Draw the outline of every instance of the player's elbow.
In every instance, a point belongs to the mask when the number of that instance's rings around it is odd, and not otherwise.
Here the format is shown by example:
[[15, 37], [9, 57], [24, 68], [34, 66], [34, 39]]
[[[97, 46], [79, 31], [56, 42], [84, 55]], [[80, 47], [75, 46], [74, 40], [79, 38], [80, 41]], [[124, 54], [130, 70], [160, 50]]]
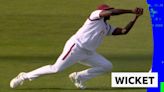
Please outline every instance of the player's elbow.
[[121, 32], [122, 35], [124, 35], [128, 34], [128, 30], [126, 29], [122, 29]]
[[122, 35], [127, 35], [129, 33], [126, 32], [124, 33], [120, 34]]
[[126, 35], [127, 34], [127, 30], [123, 28], [116, 28], [114, 32], [113, 31], [112, 35]]

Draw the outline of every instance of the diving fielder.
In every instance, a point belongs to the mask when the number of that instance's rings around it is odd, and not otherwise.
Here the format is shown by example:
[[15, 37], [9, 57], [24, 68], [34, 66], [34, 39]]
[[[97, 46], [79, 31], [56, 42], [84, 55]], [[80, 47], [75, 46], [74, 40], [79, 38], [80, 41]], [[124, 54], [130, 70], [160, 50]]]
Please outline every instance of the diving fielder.
[[[33, 80], [42, 75], [51, 74], [55, 73], [60, 72], [74, 64], [78, 63], [92, 67], [90, 68], [82, 71], [70, 73], [69, 77], [76, 87], [81, 89], [85, 89], [84, 82], [88, 80], [104, 73], [107, 72], [111, 71], [112, 67], [112, 63], [108, 60], [96, 52], [96, 48], [101, 44], [104, 38], [104, 37], [112, 35], [123, 35], [128, 33], [133, 26], [136, 21], [143, 13], [143, 9], [141, 8], [135, 8], [134, 10], [116, 9], [105, 4], [101, 4], [103, 5], [98, 6], [96, 10], [91, 13], [84, 24], [66, 43], [62, 53], [57, 60], [54, 65], [47, 65], [32, 71], [28, 72], [22, 72], [16, 77], [11, 80], [10, 85], [11, 88], [15, 88], [20, 85], [22, 85], [25, 80]], [[134, 14], [136, 14], [135, 15], [134, 19], [129, 22], [124, 28], [116, 27], [114, 27], [107, 23], [107, 19], [108, 21], [112, 15], [113, 16], [123, 14], [128, 14], [126, 13]]]

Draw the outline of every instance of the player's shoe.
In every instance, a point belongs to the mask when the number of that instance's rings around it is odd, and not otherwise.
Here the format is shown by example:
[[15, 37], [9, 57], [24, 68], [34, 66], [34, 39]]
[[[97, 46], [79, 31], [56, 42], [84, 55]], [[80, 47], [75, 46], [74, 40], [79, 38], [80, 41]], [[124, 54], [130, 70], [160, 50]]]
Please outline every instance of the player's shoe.
[[25, 79], [24, 77], [26, 73], [24, 72], [19, 73], [15, 78], [13, 78], [10, 82], [10, 86], [11, 88], [15, 88], [20, 85], [23, 85], [23, 83]]
[[77, 72], [73, 72], [75, 73], [71, 73], [69, 76], [70, 79], [74, 84], [77, 88], [83, 89], [87, 88], [82, 84], [82, 81], [77, 78]]

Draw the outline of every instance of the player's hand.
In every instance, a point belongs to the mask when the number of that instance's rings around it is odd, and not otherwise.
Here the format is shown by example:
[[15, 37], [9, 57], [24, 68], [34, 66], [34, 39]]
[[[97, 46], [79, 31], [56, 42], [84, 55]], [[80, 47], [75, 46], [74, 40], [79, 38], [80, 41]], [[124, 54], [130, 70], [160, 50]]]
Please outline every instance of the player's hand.
[[135, 8], [133, 11], [133, 13], [138, 15], [138, 16], [142, 15], [144, 10], [142, 9], [144, 8]]

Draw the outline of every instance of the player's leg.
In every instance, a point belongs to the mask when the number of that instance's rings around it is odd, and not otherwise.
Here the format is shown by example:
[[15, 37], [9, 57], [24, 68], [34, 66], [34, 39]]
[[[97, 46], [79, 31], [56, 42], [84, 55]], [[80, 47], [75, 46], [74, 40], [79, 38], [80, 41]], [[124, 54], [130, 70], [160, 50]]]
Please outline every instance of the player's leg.
[[112, 63], [106, 59], [102, 56], [96, 53], [94, 54], [84, 61], [79, 62], [84, 65], [91, 66], [91, 68], [81, 71], [76, 73], [77, 76], [76, 77], [82, 82], [84, 82], [90, 79], [102, 74], [106, 72], [110, 72], [112, 68]]
[[56, 73], [63, 70], [68, 67], [76, 63], [77, 61], [78, 60], [79, 60], [81, 55], [79, 55], [78, 49], [76, 45], [74, 43], [68, 42], [67, 43], [63, 51], [63, 52], [57, 60], [55, 64], [51, 65], [47, 65], [32, 71], [27, 73], [21, 73], [15, 78], [10, 82], [10, 86], [13, 88], [14, 88], [19, 85], [22, 84], [20, 83], [27, 79], [32, 80], [30, 79], [34, 79], [42, 75], [50, 74], [52, 73]]
[[74, 59], [69, 57], [69, 58], [65, 60], [61, 60], [59, 56], [59, 59], [57, 59], [56, 63], [52, 65], [47, 65], [39, 68], [30, 72], [26, 73], [26, 78], [32, 80], [42, 75], [45, 75], [55, 73], [62, 71], [68, 67], [76, 63], [76, 59], [75, 61]]

